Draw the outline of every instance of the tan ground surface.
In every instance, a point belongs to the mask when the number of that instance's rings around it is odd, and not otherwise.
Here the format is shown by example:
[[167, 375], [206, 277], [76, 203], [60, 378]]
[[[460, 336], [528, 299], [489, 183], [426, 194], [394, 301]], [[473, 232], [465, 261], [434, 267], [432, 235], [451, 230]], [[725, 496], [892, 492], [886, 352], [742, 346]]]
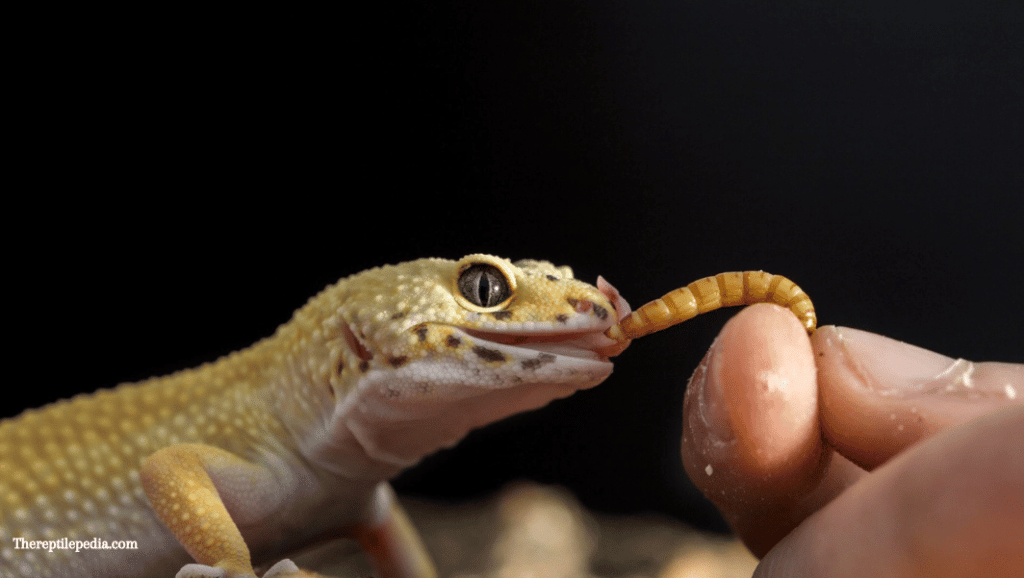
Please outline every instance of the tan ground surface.
[[[409, 501], [403, 502], [433, 554], [442, 578], [689, 578], [750, 577], [757, 562], [742, 545], [735, 540], [699, 533], [674, 521], [658, 518], [601, 516], [583, 511], [573, 497], [555, 488], [521, 483], [512, 485], [493, 498], [476, 504], [455, 506]], [[330, 545], [297, 561], [303, 567], [341, 578], [365, 578], [373, 574], [363, 557], [348, 543]]]

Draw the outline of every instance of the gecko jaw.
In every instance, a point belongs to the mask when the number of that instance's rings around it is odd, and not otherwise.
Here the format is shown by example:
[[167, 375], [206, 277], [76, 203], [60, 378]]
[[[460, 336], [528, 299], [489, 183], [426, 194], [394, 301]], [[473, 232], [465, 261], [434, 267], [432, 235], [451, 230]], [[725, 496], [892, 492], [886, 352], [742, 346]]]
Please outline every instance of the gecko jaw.
[[493, 332], [469, 329], [460, 329], [463, 333], [477, 341], [484, 342], [518, 358], [536, 357], [536, 353], [549, 354], [568, 358], [610, 364], [609, 355], [603, 354], [602, 348], [606, 347], [611, 340], [604, 336], [602, 327], [587, 331], [579, 331], [558, 333], [554, 332]]

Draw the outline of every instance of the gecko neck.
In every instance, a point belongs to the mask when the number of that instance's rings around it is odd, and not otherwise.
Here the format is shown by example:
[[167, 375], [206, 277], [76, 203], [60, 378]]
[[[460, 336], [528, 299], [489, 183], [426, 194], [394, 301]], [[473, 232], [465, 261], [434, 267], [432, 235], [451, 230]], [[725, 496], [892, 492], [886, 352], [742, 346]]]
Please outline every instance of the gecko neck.
[[597, 385], [611, 372], [610, 363], [606, 373], [581, 380], [522, 382], [501, 386], [483, 383], [474, 368], [445, 365], [446, 375], [452, 382], [442, 386], [424, 377], [432, 374], [430, 365], [442, 362], [428, 359], [399, 369], [371, 369], [360, 381], [352, 394], [337, 404], [326, 426], [324, 439], [303, 451], [309, 458], [331, 472], [350, 478], [388, 479], [438, 450], [453, 446], [471, 430], [500, 420], [511, 415], [541, 407], [553, 400], [568, 396], [581, 389]]

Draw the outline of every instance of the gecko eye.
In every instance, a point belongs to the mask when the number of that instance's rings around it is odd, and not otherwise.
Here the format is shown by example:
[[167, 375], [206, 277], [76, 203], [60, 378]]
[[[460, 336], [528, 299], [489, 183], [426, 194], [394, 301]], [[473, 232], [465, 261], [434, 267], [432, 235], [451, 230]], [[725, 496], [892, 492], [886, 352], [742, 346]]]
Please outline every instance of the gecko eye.
[[474, 264], [463, 270], [458, 279], [457, 285], [462, 296], [471, 303], [479, 307], [488, 308], [499, 306], [511, 296], [512, 290], [507, 279], [501, 270], [491, 264]]

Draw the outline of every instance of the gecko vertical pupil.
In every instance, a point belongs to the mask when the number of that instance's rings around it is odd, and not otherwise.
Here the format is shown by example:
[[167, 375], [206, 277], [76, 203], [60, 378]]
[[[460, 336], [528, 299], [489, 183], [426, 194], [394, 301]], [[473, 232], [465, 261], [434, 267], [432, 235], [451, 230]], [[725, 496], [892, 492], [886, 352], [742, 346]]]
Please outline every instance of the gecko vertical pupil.
[[500, 304], [510, 297], [511, 291], [508, 281], [499, 269], [491, 265], [485, 264], [476, 264], [465, 269], [461, 274], [458, 281], [458, 286], [462, 296], [475, 305], [482, 307], [493, 307]]

